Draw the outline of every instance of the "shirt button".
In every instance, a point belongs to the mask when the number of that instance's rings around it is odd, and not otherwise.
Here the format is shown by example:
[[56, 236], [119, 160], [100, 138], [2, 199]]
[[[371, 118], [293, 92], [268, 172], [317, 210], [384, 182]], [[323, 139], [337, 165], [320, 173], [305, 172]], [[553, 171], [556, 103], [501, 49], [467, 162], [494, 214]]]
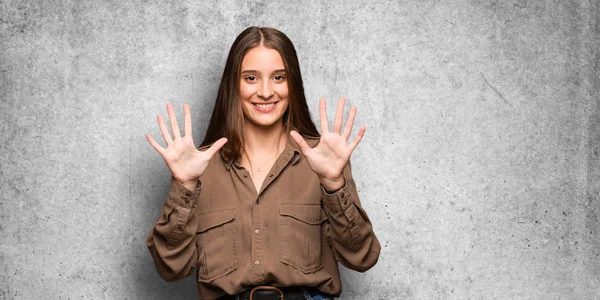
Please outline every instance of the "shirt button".
[[275, 174], [270, 174], [269, 176], [271, 179], [274, 175]]
[[248, 174], [245, 174], [243, 175], [245, 179], [246, 178], [248, 177]]
[[256, 235], [257, 235], [261, 232], [257, 229], [254, 231]]
[[189, 200], [186, 199], [185, 202], [185, 204], [189, 204]]
[[259, 265], [260, 263], [257, 259], [254, 263], [255, 265]]

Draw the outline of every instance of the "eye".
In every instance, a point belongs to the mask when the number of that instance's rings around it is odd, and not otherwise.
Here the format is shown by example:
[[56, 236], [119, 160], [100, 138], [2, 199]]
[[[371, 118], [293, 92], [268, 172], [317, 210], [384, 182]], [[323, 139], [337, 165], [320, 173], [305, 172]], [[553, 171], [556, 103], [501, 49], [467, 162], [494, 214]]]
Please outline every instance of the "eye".
[[274, 78], [276, 81], [280, 81], [285, 80], [285, 76], [281, 75], [278, 75], [274, 76]]
[[258, 82], [258, 77], [257, 77], [254, 75], [246, 75], [248, 76], [244, 77], [244, 80], [249, 83], [253, 83]]

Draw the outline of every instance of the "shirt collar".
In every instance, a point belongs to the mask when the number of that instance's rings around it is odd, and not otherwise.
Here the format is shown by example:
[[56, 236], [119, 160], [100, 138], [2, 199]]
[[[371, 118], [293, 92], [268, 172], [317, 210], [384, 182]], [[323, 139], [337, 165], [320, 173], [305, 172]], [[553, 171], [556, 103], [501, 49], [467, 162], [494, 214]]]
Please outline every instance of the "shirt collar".
[[290, 158], [291, 163], [292, 165], [296, 165], [299, 160], [301, 156], [301, 152], [299, 147], [290, 135], [288, 133], [286, 145], [286, 149], [284, 150]]
[[[292, 165], [296, 165], [301, 157], [301, 151], [299, 147], [292, 138], [288, 133], [286, 145], [282, 154], [287, 160], [291, 162]], [[229, 171], [233, 167], [241, 168], [241, 166], [237, 160], [232, 160], [227, 163], [221, 155], [221, 158], [225, 164], [226, 171]], [[309, 145], [311, 144], [309, 141]]]

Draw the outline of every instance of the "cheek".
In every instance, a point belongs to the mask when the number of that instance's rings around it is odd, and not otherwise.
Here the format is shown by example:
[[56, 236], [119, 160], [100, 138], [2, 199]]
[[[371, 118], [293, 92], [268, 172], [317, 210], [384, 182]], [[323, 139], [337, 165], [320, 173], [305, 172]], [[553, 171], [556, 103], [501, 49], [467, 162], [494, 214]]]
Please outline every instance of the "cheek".
[[289, 100], [286, 100], [283, 106], [282, 107], [282, 111], [284, 112], [288, 110], [289, 106]]
[[246, 100], [250, 98], [253, 94], [253, 90], [251, 85], [246, 84], [242, 81], [241, 83], [240, 81], [240, 86], [239, 90], [240, 96], [242, 99], [242, 100]]
[[289, 92], [287, 84], [279, 84], [281, 85], [277, 85], [275, 89], [278, 95], [282, 98], [288, 98], [289, 94]]

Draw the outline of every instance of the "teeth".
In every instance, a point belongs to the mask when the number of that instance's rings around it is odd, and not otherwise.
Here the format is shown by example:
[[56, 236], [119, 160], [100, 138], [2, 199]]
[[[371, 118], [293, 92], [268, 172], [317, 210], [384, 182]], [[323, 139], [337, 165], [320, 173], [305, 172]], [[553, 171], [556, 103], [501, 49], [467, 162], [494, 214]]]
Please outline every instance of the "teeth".
[[274, 103], [269, 103], [271, 104], [255, 104], [257, 107], [262, 108], [264, 109], [269, 108], [275, 105]]

